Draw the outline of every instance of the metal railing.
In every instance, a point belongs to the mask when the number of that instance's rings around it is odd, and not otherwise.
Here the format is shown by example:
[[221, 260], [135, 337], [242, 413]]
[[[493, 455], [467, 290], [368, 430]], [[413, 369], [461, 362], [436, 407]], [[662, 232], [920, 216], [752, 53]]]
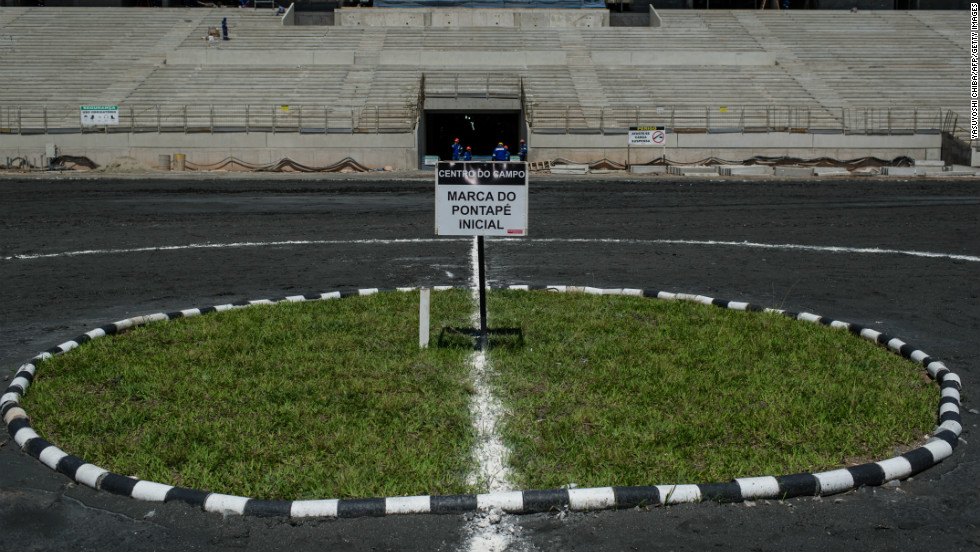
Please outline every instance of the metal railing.
[[401, 133], [414, 131], [418, 118], [417, 106], [407, 104], [402, 107], [336, 107], [293, 105], [241, 105], [118, 105], [118, 124], [92, 126], [82, 125], [79, 106], [53, 105], [0, 105], [0, 134], [129, 133], [224, 133], [228, 132], [319, 133]]
[[420, 81], [425, 97], [442, 98], [493, 98], [516, 99], [521, 97], [522, 87], [521, 76], [515, 73], [446, 74], [432, 73], [422, 74]]
[[550, 133], [622, 133], [631, 126], [663, 126], [676, 133], [738, 133], [769, 132], [828, 133], [877, 135], [892, 135], [945, 132], [960, 137], [966, 130], [958, 126], [956, 112], [939, 108], [893, 107], [888, 108], [866, 107], [835, 108], [783, 105], [749, 105], [727, 106], [683, 105], [620, 107], [543, 106], [531, 104], [525, 106], [528, 124], [536, 131]]
[[[952, 110], [937, 108], [896, 107], [884, 108], [858, 107], [845, 108], [763, 105], [726, 106], [684, 105], [616, 107], [543, 106], [523, 102], [527, 124], [536, 132], [623, 134], [632, 126], [663, 126], [673, 133], [748, 133], [761, 132], [828, 133], [871, 135], [894, 135], [944, 132], [969, 143], [969, 131], [958, 124], [962, 119]], [[117, 125], [82, 126], [79, 105], [0, 105], [0, 134], [141, 133], [240, 133], [259, 132], [287, 133], [404, 133], [416, 130], [421, 107], [408, 101], [401, 107], [337, 107], [294, 105], [119, 105]], [[425, 97], [474, 93], [472, 86], [441, 88], [441, 75], [426, 75], [418, 98], [412, 99], [420, 104]], [[519, 79], [514, 83], [496, 84], [481, 90], [489, 97], [521, 97], [522, 88]]]

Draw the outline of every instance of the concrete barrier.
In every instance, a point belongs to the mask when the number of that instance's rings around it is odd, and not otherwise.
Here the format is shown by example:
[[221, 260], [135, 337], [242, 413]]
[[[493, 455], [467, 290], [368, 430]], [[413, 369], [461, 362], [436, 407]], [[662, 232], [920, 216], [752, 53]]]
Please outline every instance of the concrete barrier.
[[731, 166], [719, 166], [718, 171], [719, 175], [724, 176], [773, 176], [773, 169], [771, 166], [761, 165], [733, 165]]
[[879, 174], [883, 176], [919, 176], [925, 174], [924, 172], [914, 167], [882, 167]]
[[838, 167], [814, 167], [813, 172], [814, 176], [820, 177], [825, 176], [835, 177], [840, 176], [850, 176], [850, 173], [847, 169]]
[[588, 174], [589, 170], [588, 165], [564, 165], [552, 166], [550, 170], [551, 174], [568, 175], [583, 175]]
[[804, 177], [811, 177], [814, 173], [812, 167], [788, 166], [776, 166], [774, 170], [774, 175], [777, 177], [793, 178]]
[[668, 174], [680, 176], [718, 176], [719, 174], [718, 167], [712, 166], [670, 166], [668, 169]]
[[633, 174], [667, 174], [667, 167], [664, 165], [631, 165], [629, 171]]

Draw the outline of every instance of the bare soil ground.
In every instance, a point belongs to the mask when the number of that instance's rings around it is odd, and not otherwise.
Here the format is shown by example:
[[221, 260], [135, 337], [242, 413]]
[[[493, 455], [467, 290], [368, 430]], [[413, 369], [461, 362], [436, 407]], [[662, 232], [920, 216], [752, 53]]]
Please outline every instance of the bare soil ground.
[[[743, 549], [768, 550], [976, 550], [980, 545], [976, 395], [980, 387], [980, 283], [978, 279], [980, 183], [951, 180], [712, 180], [549, 177], [531, 179], [530, 237], [513, 241], [487, 240], [488, 276], [491, 285], [528, 283], [650, 288], [749, 301], [860, 323], [899, 337], [947, 363], [964, 380], [963, 439], [952, 457], [896, 487], [864, 488], [837, 496], [739, 504], [702, 504], [640, 510], [518, 516], [514, 550]], [[116, 176], [74, 174], [51, 176], [0, 176], [0, 298], [0, 375], [10, 378], [18, 365], [39, 352], [105, 323], [140, 314], [346, 288], [469, 283], [469, 240], [433, 237], [433, 196], [431, 175], [226, 175]], [[0, 435], [0, 550], [455, 550], [466, 545], [467, 516], [421, 516], [300, 521], [219, 516], [178, 503], [142, 503], [76, 485], [25, 454], [4, 431]], [[752, 243], [840, 247], [844, 250], [761, 248]], [[912, 252], [939, 252], [939, 257], [916, 256]], [[894, 251], [869, 254], [863, 247]]]

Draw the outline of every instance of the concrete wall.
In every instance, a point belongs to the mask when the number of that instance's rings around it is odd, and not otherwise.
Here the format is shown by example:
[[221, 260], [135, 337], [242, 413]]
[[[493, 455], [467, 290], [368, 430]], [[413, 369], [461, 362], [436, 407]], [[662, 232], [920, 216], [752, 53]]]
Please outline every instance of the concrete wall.
[[[204, 164], [216, 163], [231, 155], [252, 164], [269, 164], [286, 157], [307, 165], [327, 166], [348, 156], [371, 168], [391, 166], [397, 169], [413, 169], [418, 167], [418, 144], [414, 133], [388, 134], [313, 134], [252, 132], [219, 134], [132, 134], [0, 135], [0, 162], [19, 156], [37, 160], [45, 153], [47, 144], [55, 144], [63, 155], [86, 156], [102, 166], [121, 156], [134, 157], [149, 166], [155, 166], [160, 155], [184, 154], [189, 162]], [[940, 134], [888, 136], [783, 133], [737, 134], [701, 134], [667, 134], [666, 155], [670, 160], [692, 162], [712, 156], [737, 161], [757, 156], [784, 156], [804, 158], [828, 157], [843, 160], [871, 156], [887, 159], [903, 156], [929, 160], [941, 159], [943, 142]], [[529, 161], [544, 161], [563, 158], [578, 162], [588, 162], [603, 158], [625, 163], [641, 164], [660, 157], [665, 148], [653, 146], [626, 147], [627, 135], [579, 134], [546, 134], [529, 132]]]
[[343, 8], [335, 12], [335, 24], [339, 26], [386, 27], [511, 27], [532, 28], [536, 27], [559, 28], [604, 27], [609, 25], [609, 12], [604, 9], [515, 9], [445, 8], [386, 8], [382, 10], [369, 8]]
[[782, 156], [804, 158], [828, 157], [843, 160], [872, 156], [888, 159], [906, 155], [918, 159], [941, 159], [942, 137], [937, 134], [926, 134], [895, 136], [787, 133], [742, 134], [738, 133], [710, 134], [701, 133], [683, 134], [668, 134], [665, 146], [635, 146], [627, 148], [627, 135], [608, 135], [542, 134], [531, 132], [528, 140], [530, 161], [545, 161], [561, 157], [576, 162], [588, 162], [603, 158], [625, 163], [628, 155], [631, 164], [645, 163], [661, 157], [665, 151], [668, 159], [684, 162], [693, 162], [709, 157], [715, 157], [736, 161], [758, 156]]
[[520, 99], [502, 98], [450, 98], [426, 97], [423, 108], [426, 111], [521, 111]]
[[315, 166], [328, 166], [348, 156], [371, 169], [390, 165], [397, 168], [414, 168], [417, 164], [417, 146], [414, 134], [332, 134], [264, 133], [254, 132], [249, 134], [239, 133], [215, 134], [181, 134], [177, 133], [32, 135], [28, 136], [0, 135], [0, 163], [6, 163], [6, 158], [23, 157], [33, 160], [45, 154], [48, 143], [56, 145], [61, 155], [85, 156], [99, 165], [105, 165], [120, 157], [126, 156], [135, 158], [150, 167], [156, 166], [160, 155], [184, 154], [187, 161], [199, 164], [213, 164], [231, 156], [251, 164], [270, 164], [287, 157], [303, 164]]

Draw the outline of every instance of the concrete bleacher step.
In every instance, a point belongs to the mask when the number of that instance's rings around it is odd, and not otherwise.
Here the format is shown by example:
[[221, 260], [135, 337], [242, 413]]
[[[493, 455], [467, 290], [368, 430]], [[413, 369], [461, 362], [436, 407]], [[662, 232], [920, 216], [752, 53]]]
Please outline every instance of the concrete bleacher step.
[[569, 30], [560, 35], [561, 48], [566, 52], [566, 60], [572, 83], [578, 99], [578, 104], [583, 106], [600, 107], [608, 105], [608, 100], [605, 94], [585, 41], [581, 33], [576, 30]]
[[[958, 30], [963, 13], [886, 11], [856, 14], [826, 11], [660, 10], [667, 26], [656, 28], [523, 29], [517, 28], [366, 28], [283, 26], [265, 10], [193, 9], [100, 10], [50, 7], [0, 9], [0, 101], [5, 105], [44, 103], [76, 105], [119, 101], [173, 106], [305, 103], [336, 106], [403, 106], [416, 100], [421, 73], [435, 69], [406, 61], [382, 65], [383, 53], [409, 53], [422, 60], [450, 52], [460, 63], [438, 69], [448, 74], [493, 73], [496, 68], [522, 79], [529, 114], [553, 110], [574, 120], [569, 129], [576, 132], [633, 124], [629, 116], [610, 115], [643, 107], [696, 105], [702, 115], [706, 106], [729, 106], [727, 120], [736, 120], [737, 106], [800, 105], [828, 120], [841, 118], [841, 108], [891, 108], [899, 104], [960, 112], [960, 126], [969, 119], [962, 100], [962, 40]], [[227, 16], [232, 39], [215, 47], [226, 58], [221, 63], [207, 64], [191, 61], [179, 67], [162, 61], [167, 54], [204, 51], [203, 35]], [[292, 62], [292, 55], [342, 52], [354, 63], [318, 60], [314, 65]], [[754, 56], [751, 63], [723, 63], [711, 60], [720, 52], [739, 52]], [[526, 53], [531, 57], [556, 55], [556, 63], [523, 64], [510, 61]], [[511, 65], [496, 64], [498, 56]]]

